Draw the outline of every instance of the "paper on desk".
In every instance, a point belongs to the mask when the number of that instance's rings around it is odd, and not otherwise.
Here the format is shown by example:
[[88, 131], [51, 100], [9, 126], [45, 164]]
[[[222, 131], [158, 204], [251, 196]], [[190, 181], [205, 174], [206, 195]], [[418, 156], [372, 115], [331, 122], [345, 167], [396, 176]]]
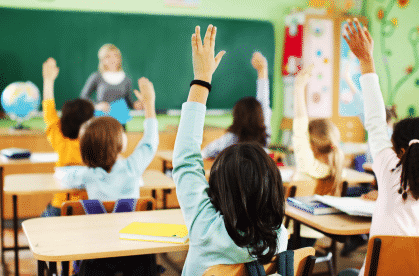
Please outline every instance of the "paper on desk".
[[50, 162], [57, 162], [58, 160], [58, 154], [56, 153], [32, 153], [30, 160], [33, 162], [45, 163]]
[[279, 168], [282, 180], [283, 183], [290, 182], [291, 182], [295, 169], [293, 168], [285, 168], [281, 167]]
[[314, 198], [318, 201], [338, 209], [350, 215], [357, 216], [363, 216], [372, 217], [375, 207], [375, 201], [364, 200], [359, 197], [343, 197], [325, 196], [315, 195]]

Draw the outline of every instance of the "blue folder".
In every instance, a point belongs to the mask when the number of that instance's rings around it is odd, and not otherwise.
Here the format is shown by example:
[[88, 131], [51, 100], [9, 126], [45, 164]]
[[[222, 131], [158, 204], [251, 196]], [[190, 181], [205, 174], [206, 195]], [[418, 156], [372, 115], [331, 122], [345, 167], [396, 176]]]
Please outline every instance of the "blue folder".
[[109, 113], [106, 113], [102, 111], [96, 110], [94, 115], [97, 116], [109, 116], [114, 118], [118, 120], [123, 125], [130, 121], [132, 118], [129, 113], [130, 110], [124, 98], [121, 98], [121, 99], [114, 101], [110, 103], [110, 109]]

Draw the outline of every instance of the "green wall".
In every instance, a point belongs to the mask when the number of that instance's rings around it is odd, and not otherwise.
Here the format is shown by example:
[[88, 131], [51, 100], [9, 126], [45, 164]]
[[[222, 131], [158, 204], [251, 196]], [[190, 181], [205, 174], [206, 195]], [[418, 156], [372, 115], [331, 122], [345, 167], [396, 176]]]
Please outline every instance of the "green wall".
[[[374, 41], [374, 55], [376, 66], [376, 70], [380, 78], [380, 83], [386, 104], [396, 104], [398, 113], [401, 118], [410, 115], [408, 110], [413, 108], [415, 112], [415, 116], [419, 116], [419, 45], [419, 18], [418, 14], [419, 8], [419, 1], [415, 0], [401, 2], [408, 2], [406, 6], [401, 6], [397, 0], [369, 0], [367, 3], [366, 13], [370, 23], [370, 28]], [[384, 11], [384, 18], [380, 20], [378, 16], [379, 10]], [[406, 74], [406, 69], [411, 66], [412, 74]], [[396, 25], [391, 21], [394, 19], [398, 21]]]
[[163, 14], [172, 15], [190, 15], [214, 17], [246, 19], [254, 19], [267, 20], [273, 23], [275, 30], [276, 52], [273, 76], [272, 90], [274, 94], [272, 125], [272, 135], [273, 141], [278, 141], [280, 137], [279, 125], [282, 117], [282, 104], [283, 98], [281, 89], [282, 83], [280, 76], [280, 66], [282, 58], [282, 52], [284, 24], [284, 18], [291, 7], [296, 6], [304, 7], [306, 4], [306, 0], [287, 1], [289, 0], [261, 0], [257, 1], [251, 0], [201, 0], [201, 5], [197, 8], [183, 8], [169, 7], [165, 6], [163, 0], [153, 0], [149, 1], [141, 0], [70, 0], [0, 0], [0, 6], [7, 7], [45, 9], [71, 10], [90, 11], [106, 11], [136, 13]]

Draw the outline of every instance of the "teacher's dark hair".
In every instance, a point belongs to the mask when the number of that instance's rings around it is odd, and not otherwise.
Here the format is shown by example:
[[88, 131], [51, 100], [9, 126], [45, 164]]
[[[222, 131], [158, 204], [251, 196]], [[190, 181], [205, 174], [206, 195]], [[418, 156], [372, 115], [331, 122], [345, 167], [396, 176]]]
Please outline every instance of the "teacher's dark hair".
[[258, 259], [260, 263], [265, 264], [271, 261], [276, 252], [278, 244], [278, 230], [281, 226], [284, 216], [284, 192], [280, 173], [275, 163], [257, 142], [239, 143], [226, 148], [218, 155], [211, 169], [208, 193], [214, 206], [223, 215], [225, 226], [229, 235], [238, 247], [248, 248], [250, 254]]
[[62, 114], [60, 122], [61, 122], [61, 131], [66, 138], [73, 139], [77, 139], [78, 137], [80, 128], [82, 124], [92, 118], [94, 114], [94, 106], [90, 101], [82, 99], [74, 99], [76, 100], [67, 101], [64, 105], [62, 109]]
[[235, 134], [238, 138], [238, 142], [257, 142], [263, 146], [266, 146], [268, 136], [266, 132], [266, 127], [264, 121], [263, 109], [259, 101], [253, 97], [245, 97], [238, 101], [235, 105], [233, 109], [233, 124], [229, 127], [227, 131]]

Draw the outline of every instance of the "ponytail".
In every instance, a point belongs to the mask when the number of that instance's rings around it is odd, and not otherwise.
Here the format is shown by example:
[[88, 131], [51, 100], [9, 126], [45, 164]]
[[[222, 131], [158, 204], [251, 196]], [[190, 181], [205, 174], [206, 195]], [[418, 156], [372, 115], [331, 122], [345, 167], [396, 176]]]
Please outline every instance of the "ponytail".
[[331, 167], [331, 176], [333, 177], [334, 181], [332, 192], [333, 192], [335, 196], [341, 196], [342, 190], [342, 183], [343, 181], [342, 176], [344, 157], [344, 155], [342, 151], [339, 147], [335, 146], [334, 146], [332, 151], [329, 155], [329, 159]]
[[400, 185], [399, 194], [403, 194], [402, 195], [403, 200], [406, 200], [408, 195], [407, 193], [410, 191], [410, 193], [416, 201], [419, 197], [419, 140], [414, 139], [410, 141], [409, 145], [406, 150], [399, 163], [398, 166], [402, 166], [401, 178]]

